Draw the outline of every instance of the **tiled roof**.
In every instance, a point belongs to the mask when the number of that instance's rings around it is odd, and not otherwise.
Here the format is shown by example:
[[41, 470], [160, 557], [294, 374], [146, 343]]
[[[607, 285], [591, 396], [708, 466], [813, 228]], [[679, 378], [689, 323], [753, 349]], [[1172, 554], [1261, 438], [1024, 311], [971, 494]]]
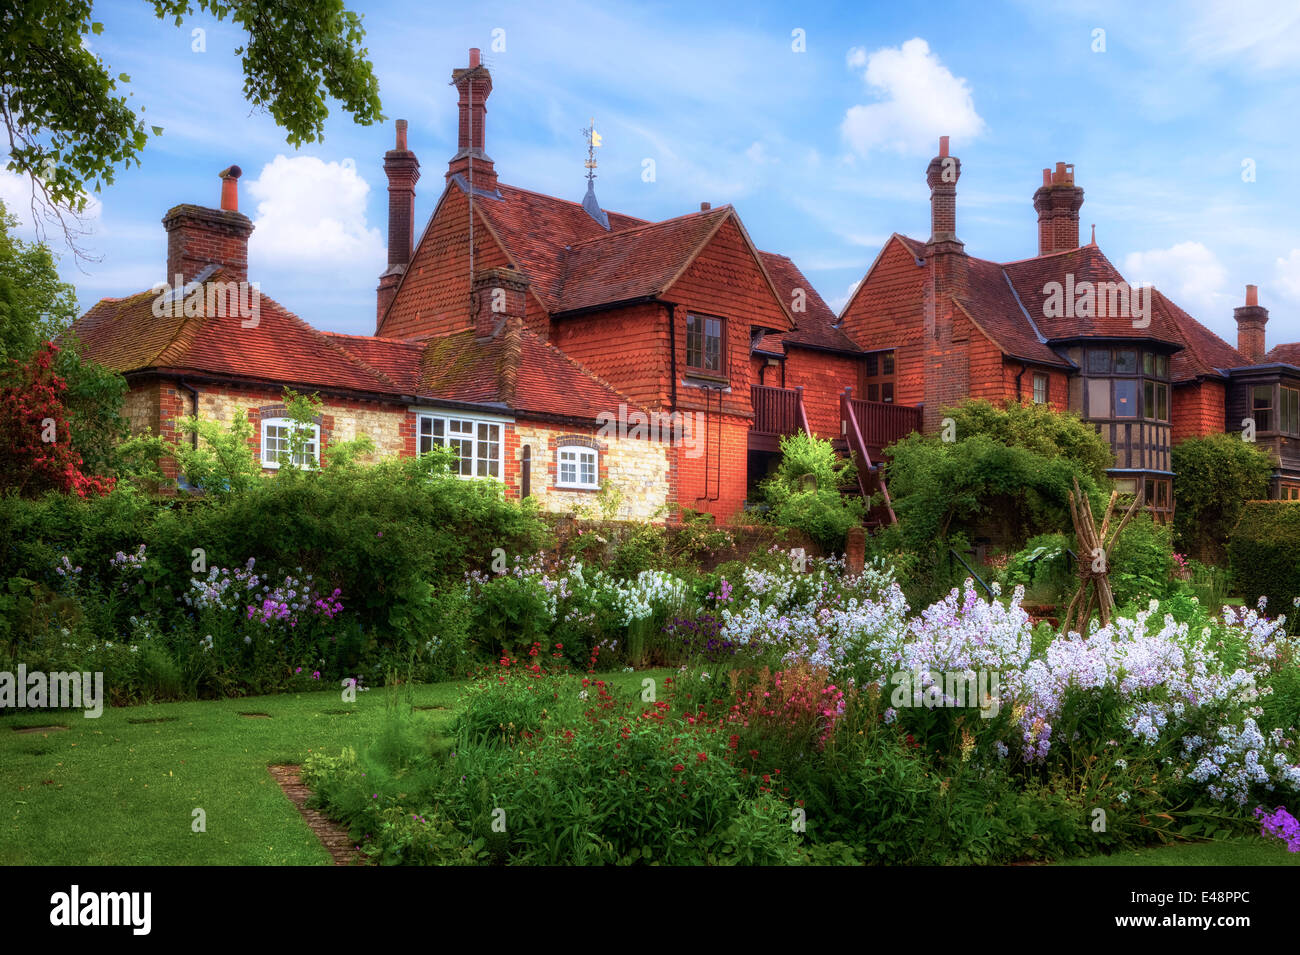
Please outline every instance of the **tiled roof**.
[[1061, 357], [1045, 344], [1036, 332], [1024, 305], [1018, 298], [1002, 266], [986, 260], [970, 257], [968, 261], [967, 292], [956, 297], [974, 321], [1007, 354], [1017, 358], [1057, 365], [1066, 364]]
[[859, 353], [861, 349], [839, 329], [834, 327], [836, 316], [790, 258], [782, 255], [760, 251], [760, 256], [779, 294], [785, 302], [795, 301], [794, 289], [804, 290], [805, 311], [793, 313], [798, 326], [795, 330], [781, 334], [768, 334], [760, 342], [758, 350], [778, 354], [783, 352], [782, 343]]
[[1156, 289], [1153, 296], [1153, 311], [1176, 329], [1185, 347], [1172, 356], [1170, 364], [1171, 379], [1175, 382], [1188, 381], [1201, 376], [1222, 377], [1218, 370], [1251, 364], [1238, 351], [1199, 322]]
[[[1169, 343], [1177, 348], [1170, 363], [1173, 381], [1187, 381], [1199, 376], [1218, 376], [1220, 369], [1248, 364], [1239, 352], [1158, 291], [1153, 289], [1150, 323], [1135, 325], [1131, 307], [1110, 315], [1071, 317], [1045, 314], [1046, 288], [1052, 281], [1066, 287], [1066, 275], [1073, 275], [1073, 283], [1121, 283], [1125, 280], [1096, 245], [1090, 244], [1072, 250], [1001, 264], [968, 256], [967, 292], [956, 297], [971, 317], [1008, 355], [1060, 364], [1063, 360], [1041, 340], [1062, 341], [1079, 337], [1125, 338], [1151, 338]], [[910, 237], [895, 235], [916, 257], [925, 258], [925, 244]]]
[[500, 240], [506, 252], [529, 278], [531, 287], [549, 311], [558, 311], [561, 290], [564, 283], [566, 248], [585, 240], [606, 237], [612, 233], [645, 225], [647, 221], [607, 211], [611, 229], [609, 233], [578, 204], [503, 184], [498, 184], [501, 199], [482, 199], [474, 205]]
[[499, 405], [523, 414], [532, 413], [593, 420], [604, 411], [617, 416], [620, 404], [628, 404], [630, 409], [639, 410], [628, 399], [547, 343], [514, 322], [499, 337], [485, 340], [476, 339], [472, 330], [430, 340], [421, 361], [418, 394], [421, 398]]
[[1282, 363], [1294, 365], [1300, 368], [1300, 342], [1278, 344], [1265, 355], [1264, 362], [1271, 363]]
[[574, 244], [565, 252], [563, 277], [552, 312], [561, 312], [642, 298], [664, 292], [682, 272], [717, 228], [732, 212], [730, 205], [599, 235]]
[[[75, 330], [89, 357], [122, 373], [153, 368], [179, 369], [231, 377], [265, 379], [292, 386], [331, 387], [371, 393], [394, 393], [396, 384], [380, 371], [368, 366], [323, 334], [264, 294], [260, 295], [251, 317], [244, 319], [232, 308], [227, 316], [153, 316], [156, 292], [146, 291], [127, 298], [101, 300], [76, 323]], [[221, 280], [220, 270], [211, 277], [212, 283]]]
[[1052, 282], [1065, 288], [1068, 276], [1073, 275], [1073, 288], [1083, 282], [1100, 283], [1124, 283], [1125, 279], [1096, 246], [1091, 244], [1063, 252], [1054, 253], [1003, 265], [1025, 308], [1049, 341], [1082, 337], [1149, 338], [1181, 344], [1182, 340], [1175, 323], [1159, 309], [1153, 309], [1149, 325], [1133, 323], [1144, 321], [1142, 317], [1135, 318], [1130, 304], [1113, 312], [1100, 308], [1093, 310], [1109, 314], [1088, 316], [1068, 315], [1048, 315], [1045, 306], [1049, 296], [1044, 290]]
[[424, 343], [419, 341], [347, 334], [323, 331], [323, 335], [363, 364], [381, 373], [395, 384], [403, 394], [414, 394], [418, 385], [420, 359], [425, 349]]

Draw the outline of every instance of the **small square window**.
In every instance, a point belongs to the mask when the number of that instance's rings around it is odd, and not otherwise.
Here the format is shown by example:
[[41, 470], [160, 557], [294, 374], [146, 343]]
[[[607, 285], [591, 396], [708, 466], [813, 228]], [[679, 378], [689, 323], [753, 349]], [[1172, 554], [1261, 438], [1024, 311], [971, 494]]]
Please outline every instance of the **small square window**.
[[577, 446], [563, 446], [557, 450], [557, 486], [571, 488], [599, 489], [598, 452], [594, 449]]
[[[320, 458], [320, 430], [318, 425], [301, 425], [288, 418], [270, 418], [262, 420], [261, 435], [261, 462], [263, 467], [277, 469], [292, 455], [292, 464], [297, 467], [310, 468], [318, 466]], [[295, 429], [299, 429], [300, 437], [297, 453], [293, 450]]]

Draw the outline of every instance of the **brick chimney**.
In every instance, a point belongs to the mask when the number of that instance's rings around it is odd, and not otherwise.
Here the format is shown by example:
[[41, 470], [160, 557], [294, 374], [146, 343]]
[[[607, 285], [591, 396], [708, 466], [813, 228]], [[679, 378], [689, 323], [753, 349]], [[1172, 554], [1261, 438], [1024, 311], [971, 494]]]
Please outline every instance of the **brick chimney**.
[[486, 101], [492, 90], [491, 76], [487, 68], [480, 63], [480, 49], [470, 48], [469, 53], [469, 67], [453, 70], [452, 84], [458, 88], [459, 98], [458, 151], [449, 163], [446, 179], [450, 179], [458, 174], [469, 180], [472, 166], [473, 184], [475, 188], [490, 192], [496, 191], [497, 179], [493, 163], [484, 150]]
[[969, 395], [970, 385], [969, 358], [969, 340], [957, 332], [957, 323], [965, 321], [953, 299], [964, 295], [967, 290], [968, 259], [955, 230], [956, 187], [961, 171], [960, 160], [949, 153], [949, 137], [943, 135], [939, 142], [939, 154], [930, 161], [926, 175], [931, 194], [932, 232], [924, 250], [928, 272], [924, 290], [924, 350], [925, 370], [923, 430], [932, 432], [939, 427], [942, 407], [955, 404]]
[[238, 211], [238, 197], [237, 182], [242, 173], [238, 166], [231, 166], [221, 172], [222, 185], [220, 210], [189, 204], [177, 205], [168, 211], [162, 221], [168, 235], [167, 267], [166, 282], [175, 286], [177, 274], [181, 276], [181, 284], [189, 283], [205, 266], [215, 264], [222, 268], [224, 281], [247, 281], [247, 253], [248, 239], [254, 227], [251, 221]]
[[1252, 364], [1258, 364], [1262, 362], [1267, 351], [1265, 341], [1265, 326], [1268, 320], [1268, 310], [1258, 304], [1257, 285], [1246, 285], [1246, 305], [1234, 309], [1234, 315], [1238, 328], [1237, 350]]
[[1058, 162], [1053, 170], [1043, 169], [1043, 184], [1034, 194], [1033, 200], [1038, 216], [1039, 238], [1039, 255], [1079, 248], [1079, 211], [1083, 202], [1083, 189], [1074, 185], [1074, 165]]
[[525, 315], [527, 294], [529, 285], [528, 279], [522, 272], [506, 267], [497, 267], [480, 271], [475, 276], [473, 284], [474, 300], [474, 326], [476, 338], [498, 337], [508, 322], [521, 323]]
[[389, 182], [388, 241], [388, 267], [380, 278], [377, 294], [377, 322], [382, 322], [403, 275], [409, 265], [413, 249], [415, 186], [420, 176], [418, 159], [407, 147], [407, 121], [399, 118], [396, 122], [396, 139], [395, 148], [384, 153], [384, 169]]

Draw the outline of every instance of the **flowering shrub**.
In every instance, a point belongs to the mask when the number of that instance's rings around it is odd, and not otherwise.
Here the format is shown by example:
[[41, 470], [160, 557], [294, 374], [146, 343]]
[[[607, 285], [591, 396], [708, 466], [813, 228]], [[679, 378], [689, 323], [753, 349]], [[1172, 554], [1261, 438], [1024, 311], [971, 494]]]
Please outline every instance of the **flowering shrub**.
[[289, 680], [311, 672], [318, 681], [320, 668], [348, 662], [339, 658], [339, 634], [331, 624], [343, 609], [340, 588], [321, 593], [312, 574], [290, 573], [275, 583], [256, 572], [253, 557], [240, 568], [212, 567], [204, 578], [193, 578], [184, 602], [195, 611], [199, 652], [209, 659], [205, 668], [209, 675], [225, 686], [233, 679], [263, 690], [281, 687]]
[[113, 489], [114, 478], [84, 474], [82, 457], [72, 446], [68, 410], [65, 405], [68, 383], [54, 371], [60, 348], [48, 341], [25, 365], [12, 360], [14, 374], [0, 386], [0, 490], [11, 490], [23, 495], [33, 496], [49, 490], [60, 491], [82, 497], [105, 494]]
[[1290, 814], [1285, 807], [1279, 807], [1271, 813], [1266, 812], [1262, 807], [1258, 807], [1254, 814], [1261, 824], [1261, 835], [1267, 837], [1271, 836], [1281, 840], [1287, 847], [1290, 852], [1300, 852], [1300, 821]]

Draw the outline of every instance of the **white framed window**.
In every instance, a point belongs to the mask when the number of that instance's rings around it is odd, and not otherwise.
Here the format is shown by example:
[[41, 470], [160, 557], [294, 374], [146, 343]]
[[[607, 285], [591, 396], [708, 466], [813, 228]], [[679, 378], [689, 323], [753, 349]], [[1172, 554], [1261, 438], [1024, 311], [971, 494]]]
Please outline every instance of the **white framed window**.
[[291, 418], [278, 417], [261, 420], [261, 463], [264, 468], [279, 469], [281, 455], [290, 454], [293, 429], [298, 428], [310, 433], [310, 437], [293, 459], [293, 464], [299, 467], [318, 467], [320, 459], [320, 427], [314, 424], [308, 425], [297, 424]]
[[1033, 399], [1035, 404], [1046, 404], [1049, 400], [1049, 377], [1045, 374], [1035, 374], [1033, 378]]
[[502, 422], [433, 414], [420, 414], [418, 418], [417, 453], [421, 455], [428, 453], [435, 447], [449, 447], [457, 456], [456, 473], [464, 478], [486, 477], [500, 480], [502, 473]]
[[557, 486], [567, 488], [599, 489], [598, 451], [594, 449], [575, 445], [573, 446], [562, 446], [557, 449]]

